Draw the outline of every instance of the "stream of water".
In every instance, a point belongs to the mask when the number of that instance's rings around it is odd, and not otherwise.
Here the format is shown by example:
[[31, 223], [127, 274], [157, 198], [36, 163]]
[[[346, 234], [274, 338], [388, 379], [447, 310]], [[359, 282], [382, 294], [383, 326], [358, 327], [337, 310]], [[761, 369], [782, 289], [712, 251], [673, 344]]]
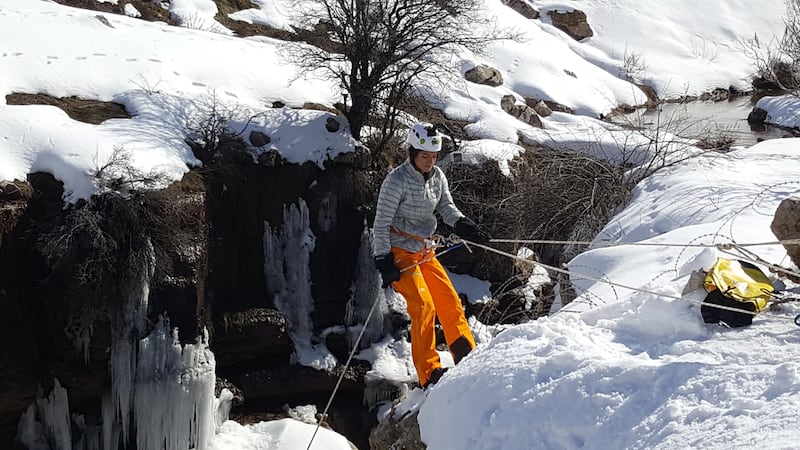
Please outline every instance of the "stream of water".
[[792, 135], [789, 131], [767, 125], [761, 129], [754, 129], [747, 123], [747, 117], [754, 107], [750, 97], [737, 97], [727, 101], [697, 101], [686, 103], [667, 103], [660, 105], [658, 109], [648, 110], [639, 110], [622, 118], [617, 118], [613, 122], [622, 123], [628, 123], [651, 128], [661, 127], [667, 131], [684, 137], [697, 138], [705, 136], [724, 136], [732, 138], [734, 146], [751, 146], [760, 140], [780, 138]]

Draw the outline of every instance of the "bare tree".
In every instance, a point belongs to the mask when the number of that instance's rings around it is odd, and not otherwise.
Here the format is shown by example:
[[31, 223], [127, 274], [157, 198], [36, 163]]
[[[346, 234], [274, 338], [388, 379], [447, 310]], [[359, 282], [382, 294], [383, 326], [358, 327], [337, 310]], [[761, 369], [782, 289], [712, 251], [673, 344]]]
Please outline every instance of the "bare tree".
[[[293, 46], [287, 56], [305, 70], [323, 69], [326, 77], [338, 81], [350, 98], [350, 107], [345, 109], [353, 136], [358, 140], [374, 106], [379, 102], [385, 103], [387, 108], [394, 108], [407, 94], [422, 74], [442, 63], [442, 55], [463, 47], [480, 55], [490, 41], [513, 38], [510, 32], [501, 30], [495, 26], [492, 18], [481, 8], [481, 0], [299, 0], [294, 9], [302, 14], [298, 19], [306, 30], [325, 32], [329, 41], [326, 45], [308, 46]], [[394, 114], [390, 112], [383, 117], [393, 118]]]

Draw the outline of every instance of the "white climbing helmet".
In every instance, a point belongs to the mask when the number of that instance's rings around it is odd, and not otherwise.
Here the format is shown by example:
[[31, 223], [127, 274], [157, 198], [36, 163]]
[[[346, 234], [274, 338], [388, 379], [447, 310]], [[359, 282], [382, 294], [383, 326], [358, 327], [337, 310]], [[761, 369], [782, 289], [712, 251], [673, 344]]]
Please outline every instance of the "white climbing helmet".
[[421, 122], [413, 125], [410, 130], [407, 138], [406, 143], [410, 144], [414, 149], [432, 152], [441, 152], [443, 135], [439, 133], [433, 125], [429, 123]]

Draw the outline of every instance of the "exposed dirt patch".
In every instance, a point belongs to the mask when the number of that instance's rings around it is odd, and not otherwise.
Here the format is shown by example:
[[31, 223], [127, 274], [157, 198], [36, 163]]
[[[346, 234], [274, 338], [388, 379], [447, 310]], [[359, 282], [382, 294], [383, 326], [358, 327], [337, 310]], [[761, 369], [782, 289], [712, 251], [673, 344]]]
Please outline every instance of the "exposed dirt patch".
[[147, 0], [140, 0], [122, 1], [116, 5], [109, 3], [102, 3], [95, 0], [55, 0], [55, 2], [63, 5], [102, 12], [117, 14], [124, 14], [124, 9], [126, 4], [132, 4], [141, 14], [141, 19], [148, 21], [158, 21], [169, 22], [169, 11], [161, 7], [159, 3]]
[[258, 24], [253, 24], [242, 21], [232, 19], [220, 9], [220, 12], [214, 17], [217, 21], [227, 28], [233, 31], [238, 37], [263, 36], [286, 41], [296, 41], [300, 40], [297, 35], [289, 31], [281, 30]]
[[6, 96], [6, 101], [8, 105], [49, 105], [58, 107], [65, 111], [70, 118], [79, 121], [92, 124], [99, 124], [109, 119], [116, 118], [131, 118], [123, 105], [116, 103], [82, 99], [74, 96], [58, 98], [49, 96], [44, 94], [35, 94], [13, 93]]

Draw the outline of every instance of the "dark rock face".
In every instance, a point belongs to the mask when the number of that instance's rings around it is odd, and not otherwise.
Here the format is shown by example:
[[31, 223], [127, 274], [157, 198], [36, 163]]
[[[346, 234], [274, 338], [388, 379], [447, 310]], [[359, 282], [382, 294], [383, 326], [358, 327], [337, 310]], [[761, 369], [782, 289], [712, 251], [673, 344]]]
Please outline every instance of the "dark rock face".
[[235, 367], [253, 365], [258, 366], [271, 363], [283, 363], [289, 360], [293, 348], [286, 327], [285, 319], [277, 310], [266, 308], [254, 308], [249, 310], [223, 313], [221, 324], [215, 327], [215, 336], [210, 346], [215, 355], [218, 371], [235, 371]]
[[[0, 242], [0, 324], [0, 358], [3, 362], [0, 374], [0, 443], [10, 443], [14, 436], [16, 425], [20, 415], [35, 398], [38, 380], [49, 376], [54, 365], [42, 364], [44, 359], [60, 361], [59, 354], [65, 350], [71, 353], [71, 349], [58, 348], [59, 340], [55, 339], [63, 328], [54, 327], [57, 323], [54, 319], [65, 312], [62, 303], [39, 282], [48, 278], [49, 271], [44, 261], [33, 250], [34, 239], [27, 231], [33, 229], [40, 217], [55, 216], [61, 213], [63, 186], [50, 175], [33, 174], [28, 178], [32, 191], [31, 198], [26, 202], [17, 205], [17, 211], [8, 217], [12, 219], [0, 226], [4, 233]], [[51, 280], [51, 289], [59, 289], [58, 280]]]
[[266, 222], [274, 229], [281, 227], [284, 221], [284, 209], [302, 199], [306, 202], [309, 212], [310, 227], [316, 238], [315, 249], [311, 256], [312, 294], [316, 304], [312, 320], [317, 330], [343, 322], [344, 303], [350, 296], [349, 290], [354, 278], [354, 269], [366, 212], [364, 206], [373, 204], [378, 190], [369, 172], [333, 161], [325, 170], [312, 163], [300, 165], [285, 163], [278, 158], [269, 165], [254, 163], [250, 155], [243, 152], [226, 152], [221, 159], [212, 163], [205, 178], [207, 196], [206, 216], [209, 232], [207, 303], [216, 328], [225, 312], [246, 310], [252, 308], [273, 307], [264, 273], [264, 254], [262, 245]]
[[[339, 375], [290, 364], [292, 347], [283, 318], [275, 308], [265, 280], [263, 238], [266, 224], [279, 229], [284, 222], [284, 209], [302, 199], [308, 205], [311, 229], [317, 240], [310, 262], [312, 294], [316, 302], [312, 320], [317, 330], [343, 323], [365, 220], [379, 190], [361, 158], [329, 161], [324, 170], [315, 164], [291, 165], [277, 157], [269, 164], [260, 164], [239, 146], [223, 152], [199, 172], [191, 172], [183, 181], [157, 194], [167, 199], [170, 214], [160, 210], [159, 215], [181, 217], [181, 228], [150, 229], [151, 239], [169, 241], [179, 233], [182, 245], [159, 257], [149, 296], [149, 321], [166, 312], [172, 326], [179, 327], [181, 342], [193, 342], [204, 326], [210, 331], [210, 344], [218, 362], [217, 373], [241, 389], [246, 408], [278, 408], [291, 400], [315, 402], [321, 412]], [[48, 174], [31, 174], [26, 182], [5, 182], [0, 200], [0, 345], [0, 448], [11, 448], [20, 414], [34, 401], [39, 385], [48, 393], [56, 377], [69, 393], [71, 413], [97, 416], [103, 395], [110, 388], [109, 353], [112, 332], [107, 309], [114, 305], [101, 304], [94, 319], [91, 344], [86, 355], [69, 338], [76, 312], [85, 311], [99, 298], [106, 302], [117, 301], [119, 263], [111, 261], [93, 268], [94, 277], [84, 284], [76, 283], [75, 266], [50, 260], [41, 252], [43, 233], [57, 230], [81, 204], [63, 208], [63, 185]], [[373, 421], [362, 413], [364, 367], [352, 366], [340, 391], [329, 423], [363, 447]], [[78, 247], [68, 250], [72, 258], [89, 257]], [[126, 200], [119, 198], [107, 204], [124, 207]], [[267, 390], [247, 381], [256, 379], [266, 383]]]

